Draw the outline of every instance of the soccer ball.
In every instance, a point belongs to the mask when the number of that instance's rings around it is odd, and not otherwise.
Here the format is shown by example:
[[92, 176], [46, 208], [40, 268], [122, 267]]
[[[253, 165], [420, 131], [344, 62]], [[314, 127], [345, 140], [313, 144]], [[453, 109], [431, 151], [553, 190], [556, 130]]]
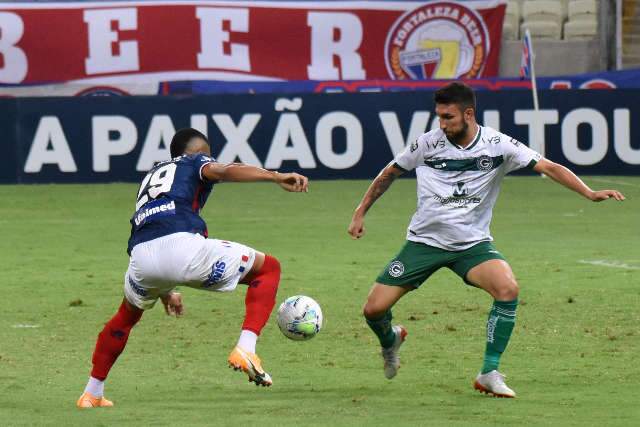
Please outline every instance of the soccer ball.
[[287, 298], [280, 306], [277, 313], [277, 323], [282, 333], [288, 338], [294, 340], [307, 340], [312, 338], [321, 330], [323, 323], [323, 317], [321, 309], [319, 305], [316, 301], [309, 297], [301, 295], [297, 295]]

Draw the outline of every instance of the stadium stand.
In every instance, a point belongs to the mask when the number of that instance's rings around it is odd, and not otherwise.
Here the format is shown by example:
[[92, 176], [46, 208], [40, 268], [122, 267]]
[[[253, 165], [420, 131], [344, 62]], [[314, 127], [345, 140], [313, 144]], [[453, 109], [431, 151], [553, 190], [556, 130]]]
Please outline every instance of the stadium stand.
[[587, 20], [579, 20], [575, 21], [569, 21], [565, 23], [564, 28], [564, 36], [565, 40], [591, 39], [597, 35], [597, 21], [595, 20], [591, 21]]
[[[534, 49], [540, 64], [536, 70], [542, 75], [556, 75], [599, 71], [603, 66], [603, 59], [592, 53], [601, 47], [600, 30], [602, 9], [598, 0], [508, 0], [504, 24], [500, 71], [501, 77], [517, 76], [521, 45], [520, 41], [528, 28], [534, 40]], [[637, 29], [637, 38], [628, 35], [627, 50], [631, 56], [637, 55], [637, 61], [640, 62], [640, 19], [634, 27], [630, 13], [627, 27]], [[560, 62], [556, 58], [565, 58]], [[633, 45], [638, 45], [637, 50]]]
[[561, 3], [556, 0], [531, 0], [523, 3], [522, 12], [524, 23], [539, 22], [553, 22], [559, 25], [563, 22], [563, 16]]
[[595, 21], [597, 17], [597, 4], [596, 0], [574, 0], [569, 3], [568, 10], [568, 17], [570, 21], [578, 21], [582, 20], [591, 21]]
[[530, 32], [532, 37], [540, 39], [560, 40], [562, 35], [561, 28], [560, 24], [552, 20], [535, 20], [533, 21], [527, 21], [523, 22], [521, 29], [521, 33], [524, 34], [528, 28]]
[[622, 28], [623, 34], [623, 43], [622, 62], [623, 68], [633, 68], [640, 67], [640, 7], [638, 4], [637, 0], [625, 0], [623, 4], [623, 24]]
[[521, 38], [528, 28], [533, 38], [553, 40], [583, 40], [596, 37], [598, 33], [598, 0], [508, 0], [504, 24], [503, 35], [504, 40], [516, 40]]
[[508, 40], [515, 40], [519, 38], [520, 20], [520, 3], [514, 0], [510, 0], [507, 4], [505, 19], [503, 29], [503, 37]]
[[566, 40], [592, 38], [596, 36], [598, 32], [597, 13], [597, 4], [596, 0], [576, 0], [569, 3], [568, 12], [568, 16], [569, 20], [564, 24], [564, 36]]

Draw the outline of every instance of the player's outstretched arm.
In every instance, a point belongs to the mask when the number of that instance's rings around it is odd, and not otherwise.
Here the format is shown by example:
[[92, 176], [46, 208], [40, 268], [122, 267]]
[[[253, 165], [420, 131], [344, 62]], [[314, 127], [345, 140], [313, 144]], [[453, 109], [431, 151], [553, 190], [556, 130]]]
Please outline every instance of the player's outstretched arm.
[[308, 178], [302, 175], [295, 173], [280, 173], [253, 166], [240, 163], [234, 163], [226, 164], [213, 162], [204, 166], [202, 173], [203, 177], [210, 181], [217, 182], [229, 181], [230, 182], [251, 182], [266, 181], [275, 182], [286, 191], [295, 192], [308, 192]]
[[365, 233], [364, 218], [368, 210], [374, 203], [390, 186], [394, 180], [405, 171], [392, 162], [384, 168], [372, 182], [355, 211], [348, 229], [348, 233], [355, 239], [361, 238]]
[[533, 168], [535, 172], [544, 174], [555, 181], [580, 194], [586, 198], [595, 202], [598, 202], [612, 198], [619, 201], [625, 200], [624, 195], [615, 190], [606, 190], [594, 191], [570, 170], [563, 166], [543, 158]]

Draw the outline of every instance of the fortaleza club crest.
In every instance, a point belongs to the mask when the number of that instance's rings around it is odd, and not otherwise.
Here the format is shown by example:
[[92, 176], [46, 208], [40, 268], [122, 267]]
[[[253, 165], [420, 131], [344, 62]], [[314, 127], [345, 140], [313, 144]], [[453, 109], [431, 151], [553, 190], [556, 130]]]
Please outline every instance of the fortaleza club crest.
[[490, 40], [488, 30], [483, 19], [476, 11], [461, 4], [452, 2], [432, 2], [406, 13], [397, 19], [386, 38], [385, 49], [385, 60], [388, 73], [393, 79], [432, 79], [475, 78], [481, 75], [490, 50]]

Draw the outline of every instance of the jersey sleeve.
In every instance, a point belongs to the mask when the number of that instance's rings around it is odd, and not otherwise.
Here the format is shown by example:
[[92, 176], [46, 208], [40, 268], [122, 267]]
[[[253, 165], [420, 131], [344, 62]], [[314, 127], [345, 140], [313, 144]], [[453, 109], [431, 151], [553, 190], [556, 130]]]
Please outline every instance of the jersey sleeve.
[[215, 162], [215, 159], [209, 156], [207, 156], [203, 154], [198, 154], [194, 159], [194, 167], [201, 181], [206, 181], [202, 174], [203, 169], [207, 164]]
[[507, 172], [510, 172], [527, 167], [533, 168], [537, 162], [541, 160], [542, 155], [515, 139], [505, 135], [501, 135], [504, 148], [504, 158]]
[[419, 164], [422, 158], [421, 151], [422, 153], [422, 147], [424, 143], [422, 136], [406, 146], [399, 154], [397, 154], [394, 160], [394, 163], [401, 168], [406, 171], [410, 171], [416, 168]]

